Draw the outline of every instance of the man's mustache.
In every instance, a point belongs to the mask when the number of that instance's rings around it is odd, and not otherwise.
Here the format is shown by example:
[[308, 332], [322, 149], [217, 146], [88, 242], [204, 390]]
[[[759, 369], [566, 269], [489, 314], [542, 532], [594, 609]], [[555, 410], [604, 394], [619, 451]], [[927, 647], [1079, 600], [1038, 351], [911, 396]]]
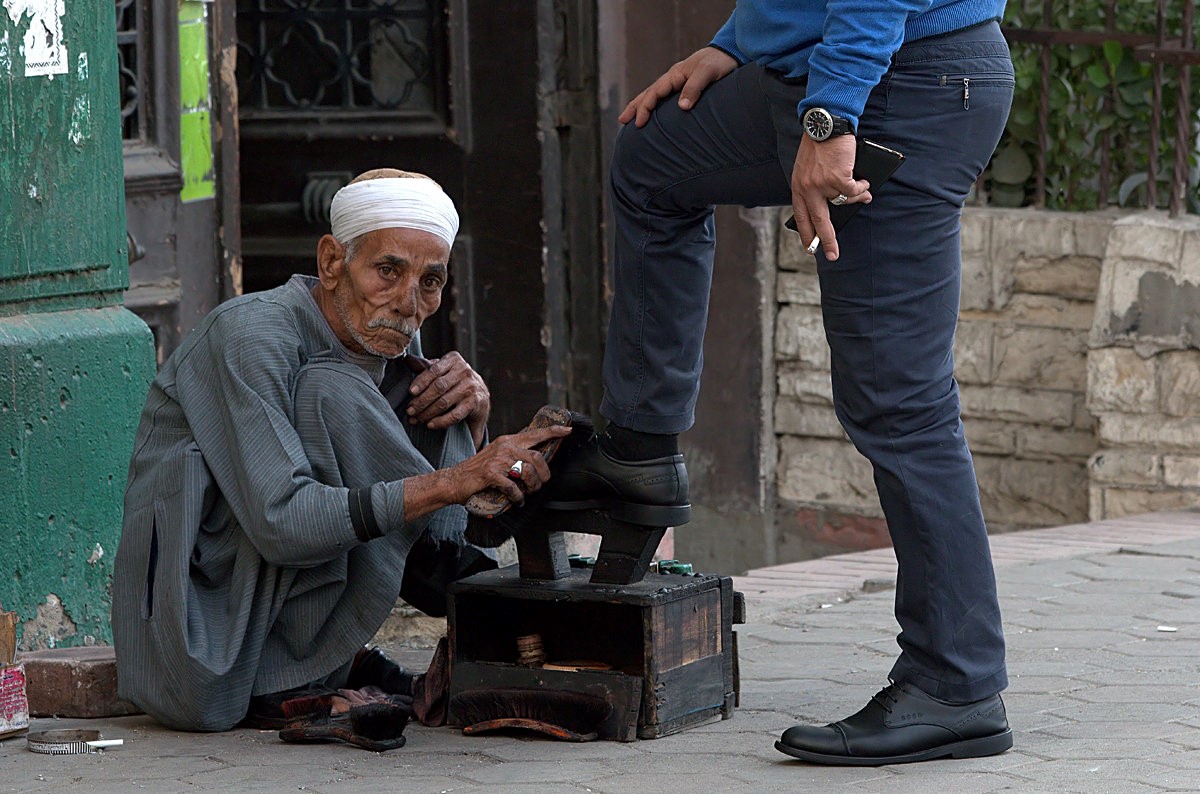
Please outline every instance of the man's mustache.
[[372, 329], [380, 327], [384, 327], [401, 333], [411, 338], [415, 336], [417, 332], [417, 328], [401, 321], [395, 321], [385, 318], [377, 318], [370, 320], [367, 324], [367, 328]]

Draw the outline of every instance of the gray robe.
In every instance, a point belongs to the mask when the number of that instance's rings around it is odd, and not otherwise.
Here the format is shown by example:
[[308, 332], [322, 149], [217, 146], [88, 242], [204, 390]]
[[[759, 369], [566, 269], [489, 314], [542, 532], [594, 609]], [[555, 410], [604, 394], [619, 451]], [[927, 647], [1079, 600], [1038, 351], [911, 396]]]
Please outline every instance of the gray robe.
[[378, 387], [386, 369], [384, 359], [350, 353], [337, 339], [310, 294], [316, 279], [297, 275], [281, 288], [231, 299], [208, 315], [166, 362], [151, 387], [136, 436], [125, 500], [123, 531], [115, 562], [112, 617], [120, 695], [169, 727], [224, 731], [243, 719], [251, 695], [279, 691], [320, 679], [340, 669], [377, 631], [398, 597], [407, 552], [424, 529], [439, 538], [461, 538], [466, 512], [456, 505], [410, 521], [403, 514], [404, 478], [456, 464], [476, 451], [465, 424], [440, 433], [401, 422]]

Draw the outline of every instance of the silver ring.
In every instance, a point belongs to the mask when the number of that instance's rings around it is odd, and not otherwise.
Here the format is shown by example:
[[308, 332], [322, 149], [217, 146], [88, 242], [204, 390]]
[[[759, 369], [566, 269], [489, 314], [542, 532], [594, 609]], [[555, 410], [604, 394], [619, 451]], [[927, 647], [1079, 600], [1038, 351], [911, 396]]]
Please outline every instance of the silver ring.
[[508, 470], [507, 475], [513, 479], [519, 479], [522, 475], [524, 466], [524, 462], [521, 460], [516, 460]]
[[839, 193], [836, 197], [830, 200], [831, 205], [839, 206], [844, 205], [849, 198], [845, 195]]

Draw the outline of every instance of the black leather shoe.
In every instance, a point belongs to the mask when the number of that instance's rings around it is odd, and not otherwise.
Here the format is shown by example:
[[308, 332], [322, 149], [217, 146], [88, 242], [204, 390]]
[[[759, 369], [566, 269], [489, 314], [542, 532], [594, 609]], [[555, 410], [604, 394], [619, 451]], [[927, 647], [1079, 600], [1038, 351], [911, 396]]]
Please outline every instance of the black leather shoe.
[[377, 648], [364, 648], [357, 652], [352, 663], [345, 689], [359, 689], [373, 685], [392, 695], [413, 696], [413, 681], [417, 676], [403, 668]]
[[547, 489], [546, 509], [561, 510], [599, 509], [608, 511], [613, 518], [635, 524], [661, 527], [682, 525], [690, 520], [691, 509], [688, 500], [688, 479], [682, 455], [678, 454], [644, 461], [622, 461], [611, 458], [599, 447], [599, 436], [594, 435], [555, 471]]
[[943, 758], [969, 758], [999, 754], [1011, 748], [1013, 741], [1004, 706], [999, 694], [970, 704], [948, 704], [931, 697], [912, 685], [892, 682], [873, 697], [863, 709], [849, 718], [824, 726], [796, 726], [786, 730], [774, 746], [783, 753], [809, 762], [834, 765], [871, 766], [905, 763]]

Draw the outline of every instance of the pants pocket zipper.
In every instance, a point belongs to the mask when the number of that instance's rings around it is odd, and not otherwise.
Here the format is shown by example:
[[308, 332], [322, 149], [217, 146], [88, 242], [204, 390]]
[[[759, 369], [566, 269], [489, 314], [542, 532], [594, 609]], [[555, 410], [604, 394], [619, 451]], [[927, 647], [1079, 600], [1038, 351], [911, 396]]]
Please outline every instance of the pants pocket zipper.
[[[939, 79], [939, 84], [944, 86], [961, 81], [962, 85], [962, 94], [964, 111], [970, 108], [970, 84], [973, 78], [979, 83], [980, 78], [974, 78], [962, 76], [957, 76], [942, 74]], [[1005, 76], [1005, 80], [999, 80], [994, 77], [988, 77], [984, 76], [983, 81], [1007, 82], [1012, 79]]]

